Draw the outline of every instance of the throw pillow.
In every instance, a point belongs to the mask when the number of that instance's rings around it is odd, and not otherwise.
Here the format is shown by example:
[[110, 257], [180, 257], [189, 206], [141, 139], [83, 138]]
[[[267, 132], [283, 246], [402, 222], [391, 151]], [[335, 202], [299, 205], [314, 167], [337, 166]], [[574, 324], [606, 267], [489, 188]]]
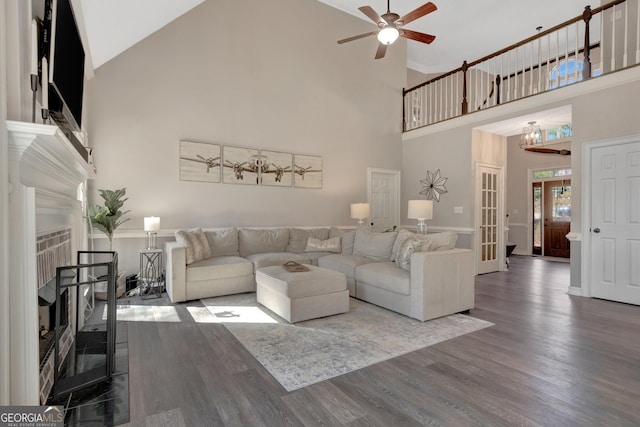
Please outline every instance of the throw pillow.
[[414, 235], [406, 238], [402, 244], [395, 259], [396, 265], [401, 268], [406, 270], [410, 270], [410, 265], [411, 255], [415, 252], [419, 252], [423, 243], [419, 238]]
[[415, 234], [405, 229], [400, 229], [397, 236], [392, 249], [391, 257], [391, 261], [395, 261], [398, 255], [399, 250], [406, 239], [412, 236], [416, 236]]
[[186, 254], [186, 264], [188, 265], [201, 260], [211, 258], [211, 253], [209, 244], [206, 236], [201, 228], [194, 228], [196, 229], [180, 230], [175, 231], [175, 237], [177, 242], [186, 248], [185, 252]]
[[319, 240], [326, 240], [329, 236], [329, 228], [300, 229], [296, 228], [291, 228], [289, 232], [289, 240], [286, 249], [287, 252], [298, 253], [304, 252], [309, 238], [312, 237]]
[[341, 237], [338, 236], [330, 239], [324, 240], [317, 239], [312, 237], [309, 237], [306, 245], [305, 252], [314, 252], [321, 251], [326, 252], [341, 253]]

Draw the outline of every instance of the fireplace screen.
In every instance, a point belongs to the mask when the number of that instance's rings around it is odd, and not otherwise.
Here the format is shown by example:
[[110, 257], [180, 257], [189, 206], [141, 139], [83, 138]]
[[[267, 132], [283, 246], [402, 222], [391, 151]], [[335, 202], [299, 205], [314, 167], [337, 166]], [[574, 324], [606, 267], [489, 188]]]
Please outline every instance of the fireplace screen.
[[[75, 318], [73, 326], [66, 324], [67, 313], [61, 311], [62, 304], [56, 304], [55, 321], [55, 354], [54, 363], [55, 369], [53, 393], [56, 397], [61, 396], [94, 384], [109, 380], [114, 370], [115, 354], [116, 295], [117, 269], [117, 253], [109, 251], [79, 251], [76, 265], [56, 268], [56, 294], [59, 298], [66, 293], [68, 294], [68, 304]], [[92, 292], [98, 282], [106, 282], [106, 309], [103, 316], [94, 316], [85, 323], [84, 315], [86, 295]], [[71, 342], [66, 342], [65, 337], [70, 337]], [[67, 328], [73, 328], [70, 335]]]

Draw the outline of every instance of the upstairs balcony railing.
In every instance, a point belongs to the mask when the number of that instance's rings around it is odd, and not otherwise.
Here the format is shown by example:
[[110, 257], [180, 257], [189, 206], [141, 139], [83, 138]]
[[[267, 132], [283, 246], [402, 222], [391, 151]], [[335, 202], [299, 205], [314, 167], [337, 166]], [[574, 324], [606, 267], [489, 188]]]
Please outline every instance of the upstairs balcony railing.
[[615, 0], [595, 9], [586, 6], [581, 15], [492, 54], [471, 62], [464, 61], [462, 66], [414, 87], [403, 91], [404, 101], [403, 108], [404, 132], [541, 93], [557, 88], [640, 64], [640, 0]]

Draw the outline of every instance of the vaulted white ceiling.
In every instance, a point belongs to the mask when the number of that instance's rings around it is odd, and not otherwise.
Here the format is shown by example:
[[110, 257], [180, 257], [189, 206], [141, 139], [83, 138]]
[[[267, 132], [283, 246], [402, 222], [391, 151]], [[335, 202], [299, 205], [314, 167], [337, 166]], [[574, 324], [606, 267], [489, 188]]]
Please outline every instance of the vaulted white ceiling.
[[[437, 6], [437, 10], [407, 25], [408, 29], [435, 35], [437, 39], [429, 45], [409, 40], [407, 44], [407, 66], [423, 73], [443, 73], [459, 67], [464, 60], [472, 61], [536, 34], [536, 27], [549, 28], [581, 14], [584, 9], [586, 0], [507, 0], [432, 0]], [[80, 26], [84, 28], [94, 70], [188, 11], [207, 0], [71, 0], [75, 9], [80, 11]], [[517, 134], [529, 120], [538, 120], [539, 124], [550, 126], [563, 124], [571, 121], [571, 108], [562, 108], [528, 117], [521, 117], [484, 127], [483, 130], [507, 136]], [[376, 28], [374, 23], [357, 9], [367, 4], [380, 14], [386, 13], [388, 3], [384, 0], [316, 0], [371, 23], [372, 31]], [[425, 0], [391, 1], [391, 11], [402, 16], [425, 3]], [[352, 42], [374, 53], [377, 41], [374, 36]], [[344, 39], [362, 32], [354, 28], [343, 28]], [[597, 0], [591, 3], [592, 8], [599, 6], [601, 1]]]
[[[459, 67], [464, 60], [472, 61], [535, 34], [538, 26], [549, 28], [581, 14], [588, 0], [432, 0], [439, 9], [407, 25], [408, 29], [435, 35], [437, 39], [430, 45], [408, 40], [407, 56], [407, 67], [426, 73], [440, 73]], [[72, 0], [75, 6], [80, 6], [94, 68], [98, 67], [204, 1], [200, 0]], [[358, 6], [369, 5], [381, 15], [387, 10], [387, 0], [317, 0], [370, 22], [374, 31], [376, 25], [359, 11]], [[426, 0], [395, 0], [390, 3], [391, 11], [403, 15], [424, 4]], [[370, 49], [373, 55], [377, 41], [373, 36], [352, 42], [362, 45], [363, 49]], [[345, 38], [360, 33], [356, 29], [343, 28]], [[601, 2], [597, 0], [590, 5], [596, 8]]]
[[73, 2], [75, 9], [81, 9], [85, 30], [89, 46], [90, 54], [94, 69], [108, 61], [201, 3], [206, 0], [78, 0]]

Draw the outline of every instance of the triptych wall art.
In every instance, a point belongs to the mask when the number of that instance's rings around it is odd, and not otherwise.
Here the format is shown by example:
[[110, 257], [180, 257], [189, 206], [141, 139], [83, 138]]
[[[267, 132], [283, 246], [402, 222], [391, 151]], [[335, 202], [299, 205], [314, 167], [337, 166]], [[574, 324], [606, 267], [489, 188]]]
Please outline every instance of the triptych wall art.
[[180, 140], [180, 180], [187, 181], [198, 181], [218, 183], [230, 183], [248, 185], [265, 185], [287, 187], [310, 188], [314, 189], [322, 188], [322, 157], [234, 146], [230, 146], [185, 140]]

